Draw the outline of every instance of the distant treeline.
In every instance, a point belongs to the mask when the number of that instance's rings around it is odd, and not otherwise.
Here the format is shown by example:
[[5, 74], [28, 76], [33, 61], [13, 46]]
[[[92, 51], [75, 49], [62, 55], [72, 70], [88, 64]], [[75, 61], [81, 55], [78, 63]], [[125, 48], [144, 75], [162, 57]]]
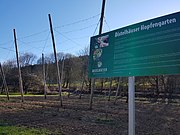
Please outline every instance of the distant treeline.
[[[88, 49], [86, 48], [81, 51], [78, 56], [71, 55], [73, 54], [58, 53], [58, 56], [60, 72], [63, 71], [62, 79], [62, 85], [64, 90], [75, 90], [73, 91], [79, 90], [83, 88], [83, 90], [88, 92], [90, 89], [91, 82], [88, 76]], [[158, 98], [161, 97], [168, 98], [172, 98], [172, 95], [176, 94], [180, 94], [180, 75], [162, 75], [160, 76], [154, 76], [136, 77], [136, 92], [143, 96], [142, 92], [147, 95], [149, 94], [152, 97]], [[35, 55], [31, 53], [26, 53], [20, 56], [20, 60], [22, 72], [23, 87], [25, 94], [29, 92], [34, 93], [43, 93], [43, 81], [42, 58], [37, 59]], [[96, 79], [95, 88], [95, 92], [102, 93], [110, 88], [115, 91], [119, 82], [121, 91], [120, 89], [122, 95], [127, 95], [127, 89], [128, 85], [127, 81], [127, 77], [122, 77], [118, 78], [112, 78]], [[7, 60], [3, 65], [4, 70], [8, 87], [10, 92], [19, 92], [19, 87], [18, 70], [16, 64], [16, 60]], [[46, 79], [48, 90], [47, 92], [56, 91], [57, 87], [57, 72], [54, 59], [53, 54], [51, 54], [45, 57], [45, 71]], [[0, 92], [3, 93], [4, 91], [4, 87], [2, 77], [0, 77]], [[64, 66], [63, 70], [62, 69], [63, 57], [64, 59]]]

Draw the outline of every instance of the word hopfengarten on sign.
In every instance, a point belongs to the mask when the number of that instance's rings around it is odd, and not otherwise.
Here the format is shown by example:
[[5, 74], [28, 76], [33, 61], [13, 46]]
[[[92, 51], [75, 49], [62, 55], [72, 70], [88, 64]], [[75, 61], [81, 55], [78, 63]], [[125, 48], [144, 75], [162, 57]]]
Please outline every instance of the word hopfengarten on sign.
[[109, 32], [91, 38], [90, 48], [89, 67], [89, 77], [94, 78], [108, 77], [131, 76], [144, 76], [159, 75], [180, 74], [180, 12], [172, 14], [153, 19], [132, 25]]

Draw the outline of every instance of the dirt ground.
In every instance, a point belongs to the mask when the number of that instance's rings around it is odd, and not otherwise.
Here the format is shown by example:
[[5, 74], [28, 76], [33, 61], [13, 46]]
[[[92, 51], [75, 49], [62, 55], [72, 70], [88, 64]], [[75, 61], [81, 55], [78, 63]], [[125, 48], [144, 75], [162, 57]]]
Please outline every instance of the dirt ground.
[[[25, 102], [21, 103], [20, 97], [11, 97], [10, 101], [6, 101], [5, 97], [0, 97], [0, 121], [5, 121], [12, 125], [39, 128], [45, 128], [51, 131], [56, 131], [56, 134], [71, 135], [128, 135], [128, 105], [125, 101], [125, 99], [119, 99], [116, 105], [113, 104], [113, 100], [109, 101], [104, 97], [95, 97], [93, 103], [93, 109], [89, 111], [89, 95], [84, 95], [80, 100], [77, 95], [73, 95], [69, 97], [63, 97], [63, 107], [60, 107], [59, 101], [57, 96], [48, 96], [46, 100], [43, 99], [43, 97], [31, 96], [25, 97]], [[137, 99], [136, 102], [136, 135], [180, 135], [180, 104], [178, 103], [164, 104], [166, 103], [152, 103], [147, 100], [145, 101]]]

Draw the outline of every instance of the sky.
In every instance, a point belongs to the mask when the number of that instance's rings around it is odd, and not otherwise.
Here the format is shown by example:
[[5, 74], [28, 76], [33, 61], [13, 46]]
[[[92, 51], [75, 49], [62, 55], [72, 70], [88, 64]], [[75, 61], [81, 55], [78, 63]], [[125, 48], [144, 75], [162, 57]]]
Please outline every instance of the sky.
[[[55, 38], [57, 52], [72, 53], [70, 54], [78, 55], [80, 50], [82, 50], [90, 44], [90, 37], [97, 35], [99, 27], [99, 22], [102, 4], [102, 0], [0, 0], [0, 62], [4, 62], [11, 59], [15, 59], [15, 49], [14, 44], [13, 29], [17, 30], [16, 31], [19, 53], [21, 56], [25, 53], [32, 53], [38, 57], [36, 58], [40, 58], [43, 52], [47, 56], [51, 53], [53, 53], [53, 50], [49, 25], [48, 14], [51, 14]], [[154, 18], [173, 13], [180, 11], [180, 0], [106, 0], [105, 14], [104, 18], [103, 29], [103, 33], [133, 24]]]

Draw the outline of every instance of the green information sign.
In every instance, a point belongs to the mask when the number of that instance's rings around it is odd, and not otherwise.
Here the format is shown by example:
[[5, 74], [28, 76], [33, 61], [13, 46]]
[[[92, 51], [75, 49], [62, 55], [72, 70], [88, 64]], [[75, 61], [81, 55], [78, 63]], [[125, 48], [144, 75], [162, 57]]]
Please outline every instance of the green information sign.
[[131, 76], [148, 76], [155, 75], [180, 74], [180, 12], [176, 13], [157, 18], [146, 21], [132, 25], [109, 32], [91, 38], [90, 48], [89, 69], [89, 77], [94, 78], [108, 77]]

